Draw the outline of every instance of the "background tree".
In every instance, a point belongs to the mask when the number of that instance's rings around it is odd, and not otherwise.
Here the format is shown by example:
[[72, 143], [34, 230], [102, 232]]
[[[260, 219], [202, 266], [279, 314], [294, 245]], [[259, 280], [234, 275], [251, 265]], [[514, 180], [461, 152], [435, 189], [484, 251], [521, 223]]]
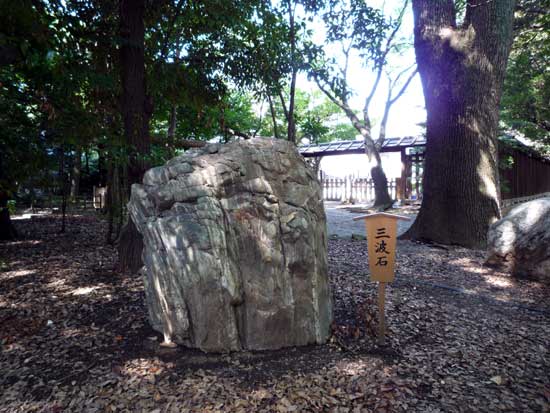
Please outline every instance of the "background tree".
[[55, 162], [51, 165], [48, 151], [53, 152], [54, 146], [49, 143], [49, 136], [46, 129], [55, 112], [48, 91], [51, 80], [51, 75], [56, 66], [52, 55], [48, 53], [52, 46], [52, 40], [49, 35], [52, 19], [44, 13], [42, 9], [36, 9], [31, 2], [26, 0], [16, 3], [0, 2], [0, 19], [3, 23], [0, 27], [0, 51], [2, 55], [0, 59], [0, 122], [2, 126], [0, 134], [0, 239], [13, 239], [17, 234], [11, 223], [8, 202], [25, 183], [42, 183], [50, 180], [45, 176], [51, 167], [55, 168]]
[[[375, 196], [374, 206], [384, 209], [390, 207], [393, 203], [388, 190], [387, 178], [383, 169], [380, 153], [385, 137], [387, 124], [391, 107], [401, 97], [416, 74], [414, 67], [407, 68], [394, 75], [387, 71], [389, 54], [399, 49], [399, 44], [396, 40], [408, 2], [401, 8], [396, 18], [386, 20], [381, 11], [372, 7], [359, 0], [332, 2], [329, 9], [323, 16], [327, 31], [327, 46], [332, 47], [336, 45], [341, 51], [341, 58], [330, 58], [314, 62], [312, 74], [317, 84], [330, 100], [341, 108], [365, 142], [365, 151], [370, 161], [374, 161], [374, 165], [371, 169], [371, 176], [374, 182]], [[364, 66], [372, 70], [376, 80], [368, 87], [361, 116], [352, 107], [350, 102], [353, 92], [349, 84], [348, 75], [349, 63], [353, 53], [358, 54]], [[372, 136], [371, 104], [380, 84], [384, 71], [388, 77], [389, 86], [378, 139]]]
[[450, 0], [433, 1], [423, 0], [413, 0], [415, 47], [418, 67], [422, 82], [427, 112], [427, 137], [422, 206], [416, 221], [405, 236], [417, 239], [423, 239], [446, 244], [457, 244], [469, 247], [479, 247], [485, 245], [488, 226], [500, 217], [497, 157], [497, 133], [500, 99], [507, 60], [512, 39], [512, 26], [515, 0], [494, 1], [476, 0], [466, 2], [463, 19], [460, 23], [455, 2]]
[[[224, 135], [231, 134], [245, 134], [226, 126], [227, 113], [224, 98], [228, 93], [227, 85], [231, 82], [238, 87], [248, 86], [257, 75], [249, 78], [250, 46], [263, 22], [262, 16], [273, 16], [269, 3], [251, 0], [228, 2], [217, 0], [196, 3], [180, 1], [162, 3], [160, 7], [140, 11], [147, 3], [131, 4], [121, 1], [121, 60], [122, 73], [121, 84], [123, 93], [122, 112], [127, 145], [129, 152], [128, 186], [141, 179], [146, 162], [150, 160], [150, 140], [146, 125], [151, 116], [158, 116], [159, 111], [169, 112], [167, 140], [178, 146], [176, 136], [178, 106], [184, 106], [201, 114], [205, 107], [217, 106], [220, 111], [219, 123]], [[119, 245], [119, 266], [121, 270], [130, 269], [134, 271], [141, 267], [140, 255], [142, 247], [139, 235], [130, 221], [121, 235]], [[168, 104], [154, 104], [164, 100], [167, 95]], [[150, 86], [146, 92], [145, 83]], [[256, 66], [251, 65], [253, 71]]]
[[[300, 143], [306, 142], [316, 144], [338, 140], [354, 140], [357, 132], [342, 113], [340, 107], [328, 99], [323, 93], [318, 90], [307, 92], [297, 88], [296, 102], [297, 141]], [[319, 170], [322, 157], [314, 157], [306, 159], [317, 173]]]
[[[127, 183], [129, 189], [132, 184], [141, 182], [143, 175], [149, 166], [148, 157], [151, 145], [149, 133], [149, 121], [152, 114], [152, 103], [146, 89], [145, 66], [145, 26], [144, 22], [145, 6], [145, 0], [120, 0], [120, 62], [122, 91], [121, 96], [121, 107], [125, 142], [128, 146]], [[142, 265], [141, 254], [143, 247], [143, 240], [131, 218], [128, 216], [128, 222], [122, 230], [118, 246], [119, 260], [119, 270], [137, 272]]]

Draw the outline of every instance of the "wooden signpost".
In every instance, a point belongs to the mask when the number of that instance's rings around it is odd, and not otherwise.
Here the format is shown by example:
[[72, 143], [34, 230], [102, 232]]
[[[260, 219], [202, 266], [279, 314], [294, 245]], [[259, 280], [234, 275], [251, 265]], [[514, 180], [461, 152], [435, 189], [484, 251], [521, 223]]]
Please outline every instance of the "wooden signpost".
[[358, 216], [352, 219], [357, 220], [364, 219], [366, 225], [369, 261], [369, 265], [371, 276], [371, 281], [379, 281], [378, 295], [379, 321], [378, 344], [383, 346], [385, 339], [385, 291], [386, 283], [393, 282], [394, 278], [395, 254], [396, 250], [397, 224], [397, 220], [410, 220], [410, 218], [402, 216], [385, 213], [376, 213], [367, 215]]

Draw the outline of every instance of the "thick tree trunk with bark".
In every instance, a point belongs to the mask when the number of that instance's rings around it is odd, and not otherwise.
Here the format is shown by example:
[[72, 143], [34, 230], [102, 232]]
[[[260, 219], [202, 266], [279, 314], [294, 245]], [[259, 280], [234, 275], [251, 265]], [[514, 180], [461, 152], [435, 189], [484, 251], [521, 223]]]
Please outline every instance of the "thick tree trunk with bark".
[[[153, 107], [146, 94], [144, 50], [144, 18], [145, 4], [144, 0], [120, 0], [120, 35], [121, 39], [120, 56], [121, 65], [122, 97], [121, 101], [125, 140], [129, 148], [129, 156], [127, 172], [128, 182], [128, 189], [135, 183], [140, 182], [148, 164], [145, 158], [150, 153], [149, 121]], [[143, 242], [141, 237], [130, 217], [126, 226], [122, 229], [118, 247], [119, 257], [119, 270], [136, 272], [142, 267], [141, 253]]]
[[457, 244], [469, 247], [480, 247], [484, 246], [489, 225], [500, 217], [499, 204], [499, 186], [497, 162], [497, 133], [500, 99], [505, 69], [511, 43], [514, 0], [501, 0], [497, 1], [469, 0], [463, 24], [457, 25], [453, 0], [413, 0], [413, 7], [415, 22], [415, 49], [425, 97], [427, 113], [427, 139], [423, 188], [423, 203], [417, 219], [405, 237], [428, 240], [446, 244]]

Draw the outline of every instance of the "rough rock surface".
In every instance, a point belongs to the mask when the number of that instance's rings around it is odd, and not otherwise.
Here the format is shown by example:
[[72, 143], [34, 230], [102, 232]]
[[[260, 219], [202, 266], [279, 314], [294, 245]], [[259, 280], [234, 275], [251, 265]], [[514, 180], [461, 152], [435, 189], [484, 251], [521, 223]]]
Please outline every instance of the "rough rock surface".
[[488, 233], [488, 257], [486, 261], [486, 265], [510, 269], [514, 276], [538, 279], [546, 281], [550, 280], [550, 196], [521, 204], [515, 207], [504, 217], [491, 226]]
[[224, 351], [246, 349], [270, 349], [325, 342], [328, 337], [332, 316], [332, 304], [328, 281], [326, 224], [319, 183], [293, 145], [285, 141], [259, 138], [222, 145], [210, 144], [203, 148], [191, 150], [146, 173], [142, 185], [133, 185], [129, 210], [139, 230], [143, 234], [145, 246], [143, 254], [146, 276], [146, 293], [150, 320], [154, 328], [178, 343], [208, 351]]

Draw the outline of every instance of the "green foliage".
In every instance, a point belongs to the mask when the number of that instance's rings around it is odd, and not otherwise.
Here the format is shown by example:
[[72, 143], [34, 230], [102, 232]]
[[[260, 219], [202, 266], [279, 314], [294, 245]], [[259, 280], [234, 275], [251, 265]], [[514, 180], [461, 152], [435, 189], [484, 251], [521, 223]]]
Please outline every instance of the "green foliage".
[[19, 182], [32, 175], [38, 174], [46, 166], [47, 160], [46, 152], [47, 143], [44, 135], [39, 133], [39, 125], [45, 121], [49, 109], [48, 102], [44, 101], [36, 89], [36, 85], [48, 70], [48, 44], [44, 33], [47, 29], [47, 21], [31, 6], [30, 2], [23, 1], [13, 4], [13, 8], [5, 2], [0, 2], [0, 21], [4, 22], [0, 32], [0, 48], [9, 55], [0, 65], [0, 196], [13, 196]]
[[16, 213], [16, 201], [14, 200], [8, 200], [7, 203], [7, 207], [10, 214], [12, 215]]
[[514, 163], [514, 159], [512, 155], [504, 155], [506, 156], [501, 156], [499, 159], [499, 168], [502, 169], [510, 169], [513, 167]]
[[296, 107], [297, 111], [296, 115], [298, 128], [298, 142], [302, 139], [307, 139], [313, 143], [318, 143], [327, 142], [335, 140], [354, 140], [357, 132], [347, 119], [342, 119], [342, 113], [340, 108], [319, 91], [308, 93], [298, 90], [297, 95]]
[[380, 10], [369, 5], [365, 1], [359, 0], [349, 0], [345, 1], [332, 1], [328, 9], [323, 16], [327, 31], [327, 41], [330, 43], [348, 43], [351, 48], [356, 50], [364, 62], [375, 62], [376, 66], [384, 64], [383, 45], [383, 41], [386, 37], [386, 32], [392, 27], [392, 23], [386, 20], [384, 16]]
[[539, 144], [541, 150], [550, 153], [550, 62], [548, 58], [550, 54], [550, 16], [547, 12], [550, 8], [550, 0], [535, 1], [529, 0], [518, 1], [518, 8], [516, 14], [515, 38], [508, 64], [501, 104], [501, 117], [505, 124], [521, 132], [527, 137]]
[[[66, 185], [74, 156], [81, 151], [87, 154], [95, 184], [110, 171], [123, 171], [131, 149], [123, 141], [120, 101], [120, 40], [117, 2], [67, 2], [62, 0], [9, 2], [0, 0], [0, 154], [0, 192], [13, 196], [18, 192], [33, 200], [42, 191], [58, 191]], [[152, 105], [151, 136], [155, 142], [146, 160], [151, 165], [162, 163], [175, 152], [166, 145], [172, 109], [176, 112], [175, 139], [227, 140], [237, 135], [272, 134], [270, 116], [258, 117], [256, 104], [268, 95], [274, 98], [281, 130], [287, 129], [280, 96], [288, 97], [291, 74], [306, 69], [308, 52], [314, 53], [308, 21], [325, 3], [317, 1], [267, 2], [256, 0], [207, 0], [199, 2], [160, 2], [153, 7], [148, 1], [145, 20], [145, 56], [147, 93]], [[323, 97], [298, 93], [296, 104], [297, 136], [319, 141], [353, 138], [353, 132], [338, 121], [338, 108]], [[357, 2], [358, 16], [363, 16], [366, 9]], [[295, 18], [293, 27], [288, 18], [291, 9]]]
[[[385, 18], [381, 11], [360, 0], [349, 0], [345, 1], [331, 1], [328, 8], [322, 16], [326, 31], [325, 47], [309, 48], [308, 53], [310, 73], [320, 80], [339, 100], [346, 101], [351, 97], [353, 91], [348, 87], [347, 73], [349, 60], [352, 53], [356, 53], [365, 67], [375, 71], [387, 63], [388, 52], [384, 41], [388, 36], [390, 31], [400, 22]], [[329, 55], [324, 50], [341, 50], [343, 55], [337, 57]]]

